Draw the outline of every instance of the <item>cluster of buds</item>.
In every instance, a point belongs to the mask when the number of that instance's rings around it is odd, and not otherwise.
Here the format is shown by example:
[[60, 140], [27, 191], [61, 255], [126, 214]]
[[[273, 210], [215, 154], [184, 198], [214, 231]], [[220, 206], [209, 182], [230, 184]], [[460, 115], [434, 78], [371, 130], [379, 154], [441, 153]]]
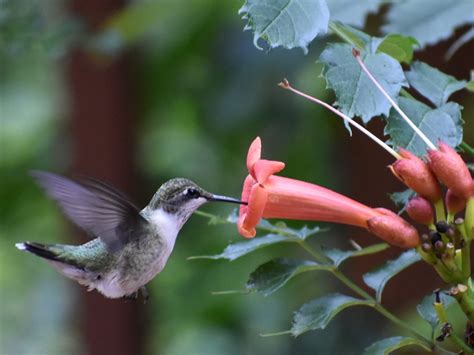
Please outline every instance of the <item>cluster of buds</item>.
[[[400, 149], [400, 159], [390, 166], [391, 172], [418, 195], [409, 201], [406, 210], [411, 219], [420, 224], [427, 226], [429, 232], [422, 235], [421, 251], [425, 260], [436, 266], [438, 271], [445, 281], [456, 282], [464, 282], [469, 276], [471, 271], [465, 269], [468, 264], [468, 259], [463, 262], [463, 258], [469, 258], [469, 250], [461, 252], [465, 249], [469, 249], [470, 242], [473, 237], [471, 207], [466, 208], [474, 203], [474, 183], [466, 164], [455, 150], [441, 141], [437, 150], [428, 150], [427, 163], [406, 150]], [[446, 186], [447, 190], [444, 202], [440, 182]], [[455, 217], [466, 209], [465, 219]]]

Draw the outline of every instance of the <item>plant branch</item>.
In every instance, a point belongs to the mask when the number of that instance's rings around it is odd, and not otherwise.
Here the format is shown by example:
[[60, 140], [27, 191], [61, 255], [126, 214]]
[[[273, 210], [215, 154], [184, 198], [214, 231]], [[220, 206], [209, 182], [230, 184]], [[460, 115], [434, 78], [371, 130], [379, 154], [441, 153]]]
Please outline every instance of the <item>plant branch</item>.
[[464, 141], [463, 140], [459, 146], [462, 150], [464, 152], [472, 156], [474, 156], [474, 148], [469, 145], [469, 144]]
[[[360, 296], [369, 301], [373, 302], [374, 308], [376, 310], [383, 315], [392, 322], [414, 334], [428, 343], [430, 348], [434, 346], [433, 342], [420, 332], [416, 329], [393, 314], [389, 311], [373, 297], [357, 285], [350, 279], [339, 269], [336, 267], [328, 270], [344, 284], [353, 291]], [[298, 244], [301, 246], [312, 255], [316, 252], [304, 242]]]

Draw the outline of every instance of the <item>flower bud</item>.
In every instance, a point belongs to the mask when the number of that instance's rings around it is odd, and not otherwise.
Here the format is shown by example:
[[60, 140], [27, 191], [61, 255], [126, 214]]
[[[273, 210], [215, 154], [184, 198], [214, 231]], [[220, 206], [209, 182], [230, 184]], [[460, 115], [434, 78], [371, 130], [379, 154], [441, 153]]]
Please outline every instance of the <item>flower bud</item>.
[[432, 246], [433, 244], [433, 247], [436, 243], [437, 242], [442, 240], [442, 238], [441, 234], [435, 231], [431, 231], [430, 234]]
[[453, 214], [453, 215], [463, 210], [466, 206], [466, 199], [463, 198], [458, 196], [450, 189], [448, 189], [446, 195], [445, 199], [448, 212]]
[[410, 248], [415, 247], [420, 244], [419, 236], [417, 231], [414, 227], [392, 211], [382, 208], [374, 209], [382, 214], [378, 216], [372, 217], [367, 221], [368, 229], [370, 232], [391, 244], [403, 248]]
[[436, 251], [440, 252], [444, 251], [445, 247], [445, 244], [440, 240], [439, 240], [434, 243], [434, 247]]
[[429, 165], [431, 169], [441, 182], [442, 182], [456, 195], [466, 200], [471, 196], [472, 190], [472, 178], [467, 166], [458, 153], [452, 148], [446, 144], [440, 141], [439, 146], [439, 150], [428, 150]]
[[433, 208], [430, 202], [426, 199], [420, 196], [416, 196], [409, 201], [407, 205], [406, 210], [411, 219], [418, 223], [425, 225], [429, 225], [433, 223], [434, 219], [434, 215]]
[[427, 243], [423, 243], [422, 246], [422, 250], [427, 253], [430, 253], [432, 250], [432, 245]]
[[394, 175], [406, 185], [415, 191], [419, 195], [426, 198], [433, 203], [435, 203], [441, 199], [441, 190], [438, 182], [432, 171], [429, 169], [428, 165], [419, 158], [407, 150], [401, 148], [399, 153], [402, 158], [398, 160], [389, 167], [394, 174]]

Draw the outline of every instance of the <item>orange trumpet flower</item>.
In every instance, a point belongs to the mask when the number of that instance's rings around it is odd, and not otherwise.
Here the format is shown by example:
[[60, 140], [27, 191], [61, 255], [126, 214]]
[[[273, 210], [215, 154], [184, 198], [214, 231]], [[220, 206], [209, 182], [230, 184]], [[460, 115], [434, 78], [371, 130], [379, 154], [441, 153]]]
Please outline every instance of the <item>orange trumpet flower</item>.
[[405, 248], [413, 247], [419, 244], [418, 234], [415, 228], [398, 216], [385, 210], [371, 208], [340, 194], [320, 186], [302, 181], [274, 175], [282, 170], [286, 166], [283, 162], [261, 159], [261, 141], [258, 136], [250, 146], [247, 157], [247, 167], [249, 174], [245, 180], [242, 193], [242, 200], [248, 201], [248, 205], [241, 205], [238, 223], [238, 230], [241, 235], [248, 238], [254, 237], [256, 233], [255, 228], [261, 218], [275, 218], [334, 222], [362, 227], [390, 243]]

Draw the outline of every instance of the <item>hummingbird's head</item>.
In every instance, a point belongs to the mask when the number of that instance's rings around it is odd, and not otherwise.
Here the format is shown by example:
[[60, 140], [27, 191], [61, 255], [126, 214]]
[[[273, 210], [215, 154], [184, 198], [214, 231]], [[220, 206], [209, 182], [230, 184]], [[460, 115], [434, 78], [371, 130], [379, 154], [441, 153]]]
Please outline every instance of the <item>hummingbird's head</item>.
[[214, 201], [218, 201], [241, 204], [245, 204], [247, 203], [233, 198], [212, 194], [206, 191], [190, 180], [183, 178], [174, 178], [164, 183], [155, 194], [150, 202], [149, 207], [152, 210], [158, 210], [160, 209], [169, 214], [174, 215], [184, 224], [194, 211], [206, 202]]

